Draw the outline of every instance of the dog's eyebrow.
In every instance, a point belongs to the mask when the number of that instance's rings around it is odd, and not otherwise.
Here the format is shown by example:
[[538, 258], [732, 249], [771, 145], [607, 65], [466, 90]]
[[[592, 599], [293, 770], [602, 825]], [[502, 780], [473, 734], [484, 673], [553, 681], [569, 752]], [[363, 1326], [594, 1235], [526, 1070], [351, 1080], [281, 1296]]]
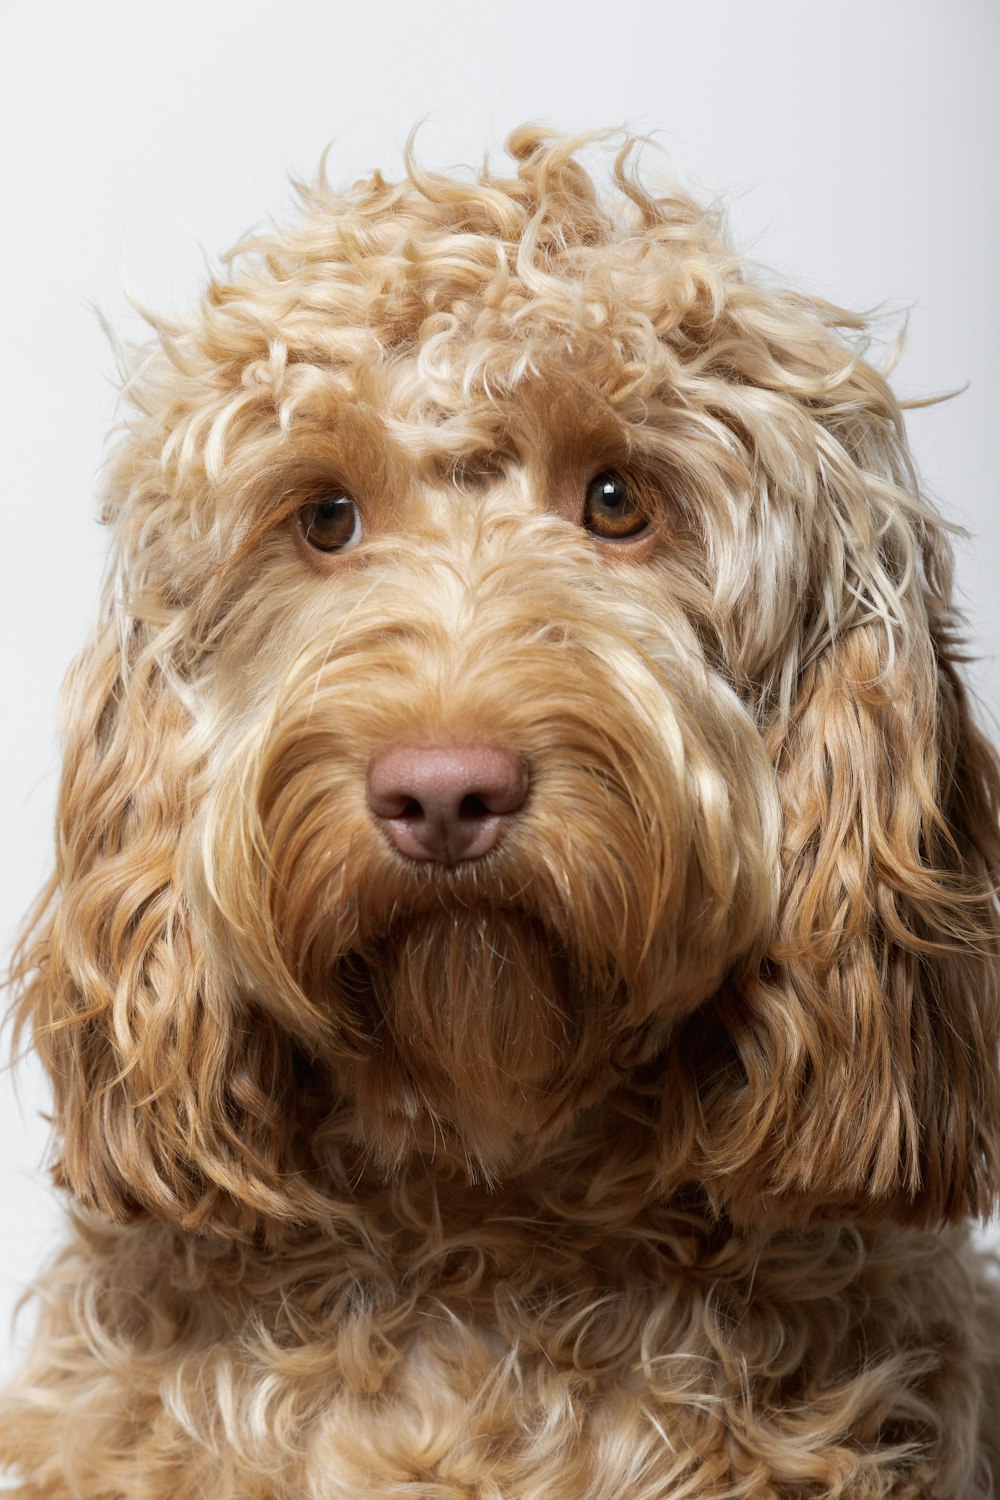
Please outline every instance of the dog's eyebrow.
[[375, 409], [359, 405], [346, 408], [333, 428], [305, 422], [276, 438], [263, 464], [258, 450], [252, 450], [246, 463], [228, 470], [222, 484], [221, 510], [234, 513], [233, 534], [239, 539], [213, 570], [216, 577], [245, 560], [274, 529], [318, 493], [340, 487], [358, 501], [369, 515], [376, 508], [381, 519], [392, 520], [411, 481], [410, 466]]
[[555, 377], [548, 374], [523, 386], [511, 416], [511, 437], [532, 482], [556, 510], [570, 510], [578, 505], [580, 484], [599, 470], [622, 464], [630, 457], [631, 445], [627, 426], [590, 383], [564, 374]]

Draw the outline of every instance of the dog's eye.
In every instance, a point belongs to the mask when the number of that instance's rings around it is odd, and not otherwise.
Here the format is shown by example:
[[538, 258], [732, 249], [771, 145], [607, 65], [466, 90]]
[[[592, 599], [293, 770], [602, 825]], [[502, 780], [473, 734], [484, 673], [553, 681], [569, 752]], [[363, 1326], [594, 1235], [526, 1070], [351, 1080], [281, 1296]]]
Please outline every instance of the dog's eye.
[[303, 537], [310, 546], [324, 553], [351, 550], [360, 540], [362, 532], [360, 514], [354, 501], [345, 494], [330, 494], [306, 505], [298, 512], [298, 523]]
[[593, 478], [588, 486], [585, 499], [583, 523], [586, 529], [597, 537], [608, 540], [631, 540], [646, 532], [650, 522], [633, 497], [626, 482], [614, 473], [604, 472]]

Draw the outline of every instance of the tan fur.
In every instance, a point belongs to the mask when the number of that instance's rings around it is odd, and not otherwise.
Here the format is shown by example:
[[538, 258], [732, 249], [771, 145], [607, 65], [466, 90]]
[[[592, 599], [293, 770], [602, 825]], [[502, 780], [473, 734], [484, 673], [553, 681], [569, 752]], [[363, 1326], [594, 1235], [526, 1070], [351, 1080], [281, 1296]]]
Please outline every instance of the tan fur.
[[[606, 190], [581, 165], [585, 143], [525, 128], [510, 139], [515, 175], [375, 177], [340, 195], [318, 182], [297, 225], [243, 245], [190, 320], [163, 323], [127, 382], [130, 412], [107, 485], [114, 548], [99, 631], [69, 677], [55, 879], [18, 958], [18, 1027], [30, 1028], [54, 1084], [58, 1179], [74, 1198], [72, 1242], [39, 1283], [40, 1324], [28, 1364], [0, 1406], [0, 1450], [25, 1497], [105, 1499], [724, 1500], [986, 1500], [1000, 1456], [1000, 1298], [963, 1225], [995, 1205], [998, 1169], [998, 760], [968, 716], [944, 527], [916, 487], [897, 403], [859, 344], [861, 322], [827, 305], [771, 288], [729, 251], [711, 214], [642, 186], [625, 145]], [[529, 796], [495, 851], [452, 867], [417, 864], [390, 847], [365, 801], [367, 767], [388, 745], [508, 746], [528, 762]], [[652, 526], [634, 543], [600, 542], [580, 525], [587, 482], [608, 469], [627, 477]], [[318, 561], [295, 531], [303, 506], [337, 490], [357, 500], [365, 533], [357, 549]]]

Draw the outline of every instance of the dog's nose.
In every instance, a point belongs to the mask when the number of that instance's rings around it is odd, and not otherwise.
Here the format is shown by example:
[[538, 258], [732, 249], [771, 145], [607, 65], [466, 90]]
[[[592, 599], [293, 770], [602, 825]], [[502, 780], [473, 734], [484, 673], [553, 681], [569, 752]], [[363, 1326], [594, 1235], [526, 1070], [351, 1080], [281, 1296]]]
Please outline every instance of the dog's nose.
[[376, 755], [370, 764], [367, 783], [367, 804], [399, 852], [415, 860], [429, 860], [446, 865], [482, 857], [498, 844], [506, 819], [524, 804], [528, 783], [527, 765], [519, 755], [501, 747], [479, 745], [459, 747], [393, 747]]

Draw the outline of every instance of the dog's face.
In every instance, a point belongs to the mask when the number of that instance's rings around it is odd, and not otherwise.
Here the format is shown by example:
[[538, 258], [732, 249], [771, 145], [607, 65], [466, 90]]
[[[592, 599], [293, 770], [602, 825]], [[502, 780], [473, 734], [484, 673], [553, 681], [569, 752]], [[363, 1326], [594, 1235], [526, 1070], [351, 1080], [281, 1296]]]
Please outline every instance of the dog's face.
[[[329, 1055], [359, 1138], [387, 1161], [453, 1133], [478, 1168], [493, 1172], [520, 1160], [657, 1050], [676, 1021], [713, 992], [739, 959], [761, 955], [774, 916], [778, 839], [776, 782], [751, 711], [734, 690], [714, 628], [697, 517], [669, 463], [665, 410], [647, 441], [637, 399], [615, 402], [615, 362], [581, 363], [574, 378], [551, 371], [505, 390], [463, 392], [462, 379], [480, 343], [471, 327], [437, 353], [439, 384], [434, 422], [422, 421], [424, 340], [414, 329], [409, 352], [376, 372], [353, 362], [326, 377], [321, 410], [301, 410], [292, 436], [265, 422], [248, 457], [220, 465], [221, 506], [237, 523], [219, 585], [226, 593], [201, 710], [212, 723], [205, 789], [191, 831], [185, 871], [200, 915], [214, 936], [219, 969], [234, 973], [259, 1004]], [[559, 344], [559, 319], [538, 316], [542, 352]], [[237, 530], [250, 519], [254, 542], [241, 548]]]
[[43, 938], [51, 958], [24, 996], [56, 1079], [64, 1177], [89, 1201], [227, 1227], [320, 1213], [336, 1143], [351, 1142], [388, 1172], [434, 1150], [489, 1178], [526, 1169], [591, 1106], [655, 1086], [662, 1098], [649, 1168], [664, 1189], [693, 1181], [744, 1218], [820, 1212], [935, 1219], [989, 1206], [996, 1167], [996, 764], [969, 720], [951, 662], [947, 552], [935, 519], [915, 494], [895, 406], [883, 381], [833, 333], [834, 312], [756, 286], [690, 203], [653, 199], [623, 176], [624, 202], [605, 209], [566, 143], [520, 133], [516, 179], [372, 181], [340, 199], [319, 191], [301, 228], [259, 246], [182, 329], [161, 329], [162, 350], [135, 389], [139, 416], [110, 476], [119, 565], [101, 639], [76, 670], [61, 818], [60, 901]]

